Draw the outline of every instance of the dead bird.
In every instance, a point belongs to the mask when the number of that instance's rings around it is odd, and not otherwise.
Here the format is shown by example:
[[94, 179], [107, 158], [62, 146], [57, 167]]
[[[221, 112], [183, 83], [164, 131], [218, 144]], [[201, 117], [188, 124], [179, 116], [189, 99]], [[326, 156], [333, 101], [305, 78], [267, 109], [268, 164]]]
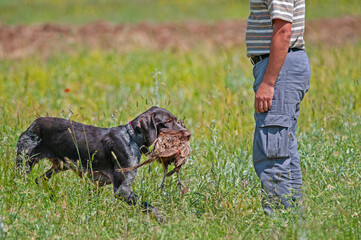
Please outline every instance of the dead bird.
[[[147, 160], [136, 166], [129, 168], [118, 169], [121, 171], [125, 171], [125, 172], [133, 170], [150, 163], [156, 160], [163, 165], [164, 170], [164, 174], [162, 182], [159, 187], [161, 190], [164, 188], [165, 178], [172, 175], [172, 174], [177, 173], [178, 184], [180, 187], [183, 195], [187, 190], [180, 178], [179, 173], [181, 166], [185, 164], [187, 161], [191, 150], [189, 142], [191, 135], [189, 131], [185, 130], [176, 131], [172, 130], [165, 130], [159, 134], [155, 142], [154, 147]], [[174, 169], [168, 172], [168, 166], [172, 164], [175, 165]], [[178, 122], [181, 126], [185, 123]]]

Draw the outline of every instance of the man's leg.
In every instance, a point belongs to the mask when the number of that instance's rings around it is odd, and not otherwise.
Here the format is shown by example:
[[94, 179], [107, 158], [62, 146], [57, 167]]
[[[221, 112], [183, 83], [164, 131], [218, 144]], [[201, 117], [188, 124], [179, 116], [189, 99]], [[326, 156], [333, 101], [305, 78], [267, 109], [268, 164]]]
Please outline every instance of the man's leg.
[[[286, 208], [291, 205], [289, 199], [292, 187], [291, 164], [290, 145], [290, 137], [291, 117], [287, 114], [284, 103], [286, 79], [286, 68], [281, 71], [274, 88], [274, 97], [272, 103], [272, 107], [268, 112], [262, 113], [255, 113], [255, 117], [256, 125], [254, 134], [253, 153], [253, 161], [255, 170], [261, 181], [262, 185], [264, 207], [266, 214], [272, 215], [272, 209], [281, 207], [282, 205]], [[254, 75], [255, 79], [254, 90], [256, 92], [264, 74], [264, 71], [267, 65], [267, 60], [256, 65], [254, 69]]]
[[[271, 155], [272, 151], [276, 149], [272, 146], [276, 146], [278, 152], [285, 150], [284, 152], [288, 152], [288, 144], [282, 144], [282, 138], [288, 138], [288, 133], [287, 128], [275, 126], [263, 127], [256, 126], [253, 149], [253, 157], [255, 170], [261, 181], [263, 194], [263, 202], [266, 214], [272, 215], [272, 209], [281, 207], [282, 204], [286, 208], [290, 207], [291, 205], [289, 198], [291, 194], [292, 185], [291, 162], [291, 157], [286, 155]], [[284, 131], [287, 136], [282, 136]], [[278, 129], [280, 128], [284, 128], [280, 131]]]
[[298, 152], [298, 148], [296, 135], [297, 123], [299, 112], [299, 103], [296, 107], [296, 111], [294, 116], [292, 120], [292, 127], [290, 128], [291, 140], [290, 150], [291, 158], [290, 166], [291, 168], [292, 193], [292, 199], [296, 205], [297, 201], [301, 200], [302, 175], [300, 163], [300, 157]]
[[302, 174], [301, 170], [300, 161], [300, 156], [298, 152], [297, 135], [296, 137], [297, 125], [298, 119], [300, 111], [300, 104], [309, 88], [311, 71], [307, 54], [303, 51], [299, 51], [291, 53], [292, 61], [288, 62], [288, 67], [290, 70], [287, 75], [287, 84], [285, 97], [285, 101], [287, 104], [291, 118], [292, 126], [291, 124], [290, 133], [291, 140], [290, 145], [290, 152], [291, 160], [290, 164], [291, 168], [292, 194], [292, 198], [293, 202], [297, 205], [300, 203], [301, 199]]
[[[255, 169], [257, 174], [261, 179], [263, 191], [265, 192], [264, 203], [266, 213], [272, 213], [272, 208], [277, 208], [282, 204], [285, 209], [292, 205], [290, 199], [296, 199], [300, 198], [300, 187], [302, 184], [302, 176], [300, 166], [300, 160], [297, 148], [296, 130], [299, 111], [299, 105], [305, 93], [308, 89], [310, 72], [307, 55], [303, 52], [298, 52], [289, 54], [280, 73], [274, 88], [274, 97], [272, 101], [272, 107], [268, 112], [262, 113], [255, 113], [255, 119], [256, 123], [253, 148], [253, 160]], [[266, 60], [257, 64], [254, 69], [254, 75], [255, 79], [254, 90], [256, 92], [262, 80], [267, 63]]]

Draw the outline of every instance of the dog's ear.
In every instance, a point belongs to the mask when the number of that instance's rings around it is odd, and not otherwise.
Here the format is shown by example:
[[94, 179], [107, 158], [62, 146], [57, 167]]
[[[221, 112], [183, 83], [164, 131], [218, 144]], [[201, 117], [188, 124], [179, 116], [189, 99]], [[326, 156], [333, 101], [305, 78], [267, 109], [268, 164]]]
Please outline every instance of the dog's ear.
[[148, 146], [152, 145], [152, 143], [156, 140], [158, 133], [157, 134], [157, 129], [154, 117], [155, 114], [153, 113], [148, 113], [150, 114], [145, 114], [139, 118], [137, 125], [136, 123], [135, 131], [140, 133], [145, 141], [145, 144]]

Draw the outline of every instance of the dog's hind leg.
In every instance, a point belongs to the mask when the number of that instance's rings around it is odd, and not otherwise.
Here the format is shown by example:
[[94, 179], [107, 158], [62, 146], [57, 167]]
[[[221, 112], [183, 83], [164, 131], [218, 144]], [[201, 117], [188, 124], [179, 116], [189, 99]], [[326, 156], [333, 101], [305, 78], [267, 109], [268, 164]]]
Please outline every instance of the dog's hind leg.
[[40, 182], [48, 182], [52, 175], [58, 173], [59, 171], [59, 170], [53, 167], [52, 167], [42, 175], [35, 179], [36, 184], [40, 185]]
[[56, 174], [60, 172], [65, 171], [69, 169], [69, 166], [62, 161], [56, 158], [49, 158], [49, 159], [52, 163], [53, 164], [51, 168], [42, 175], [37, 178], [35, 180], [38, 185], [40, 182], [48, 182], [51, 177]]
[[54, 190], [54, 189], [47, 185], [47, 184], [51, 177], [60, 172], [65, 171], [69, 169], [68, 165], [61, 160], [60, 160], [56, 158], [49, 158], [49, 160], [53, 163], [52, 167], [48, 170], [42, 175], [35, 179], [36, 184], [38, 185], [45, 184], [43, 185], [49, 192], [49, 196], [52, 201], [56, 200], [56, 194]]

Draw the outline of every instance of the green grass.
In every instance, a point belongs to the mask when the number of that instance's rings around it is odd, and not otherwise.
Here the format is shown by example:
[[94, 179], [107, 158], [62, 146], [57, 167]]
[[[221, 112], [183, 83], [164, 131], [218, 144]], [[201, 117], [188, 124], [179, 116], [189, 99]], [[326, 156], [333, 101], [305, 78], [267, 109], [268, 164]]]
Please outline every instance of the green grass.
[[[232, 19], [247, 18], [249, 14], [249, 1], [245, 0], [199, 0], [195, 1], [191, 0], [135, 0], [131, 1], [121, 0], [104, 0], [100, 1], [92, 0], [78, 0], [76, 1], [68, 0], [3, 0], [0, 3], [0, 21], [4, 24], [24, 24], [50, 22], [81, 24], [96, 20], [106, 20], [116, 22], [128, 22], [135, 23], [143, 21], [162, 22], [176, 22], [188, 20], [197, 20], [209, 22], [225, 19]], [[306, 0], [307, 9], [306, 18], [316, 18], [333, 17], [350, 14], [355, 15], [361, 15], [361, 6], [358, 0]]]
[[[5, 226], [3, 236], [9, 239], [37, 238], [42, 239], [150, 239], [297, 239], [301, 238], [320, 239], [360, 239], [361, 206], [360, 161], [361, 124], [360, 61], [361, 43], [335, 48], [316, 46], [308, 49], [312, 70], [311, 89], [302, 103], [299, 124], [299, 150], [301, 155], [304, 180], [305, 213], [303, 217], [282, 212], [275, 220], [264, 216], [260, 203], [260, 183], [253, 170], [251, 152], [253, 128], [253, 116], [252, 67], [245, 55], [245, 48], [222, 51], [208, 51], [200, 48], [188, 53], [147, 51], [143, 49], [120, 55], [112, 52], [79, 50], [70, 55], [58, 54], [46, 60], [36, 57], [19, 60], [3, 60], [0, 64], [0, 218]], [[158, 207], [168, 221], [165, 225], [160, 225], [150, 216], [113, 198], [111, 187], [104, 188], [98, 195], [93, 192], [88, 181], [78, 178], [72, 172], [58, 174], [48, 184], [53, 190], [46, 186], [38, 187], [33, 181], [50, 164], [43, 160], [26, 179], [15, 175], [13, 159], [17, 138], [38, 115], [63, 117], [93, 125], [107, 127], [123, 124], [151, 106], [156, 104], [168, 109], [179, 117], [186, 117], [185, 123], [193, 135], [191, 143], [193, 150], [190, 160], [181, 171], [182, 178], [190, 190], [183, 198], [175, 185], [175, 177], [167, 179], [165, 191], [162, 195], [157, 191], [162, 175], [162, 168], [153, 163], [151, 174], [147, 173], [147, 167], [140, 169], [133, 187], [140, 197]], [[156, 82], [152, 76], [156, 70], [162, 72]], [[51, 200], [51, 193], [55, 193], [55, 198]]]

